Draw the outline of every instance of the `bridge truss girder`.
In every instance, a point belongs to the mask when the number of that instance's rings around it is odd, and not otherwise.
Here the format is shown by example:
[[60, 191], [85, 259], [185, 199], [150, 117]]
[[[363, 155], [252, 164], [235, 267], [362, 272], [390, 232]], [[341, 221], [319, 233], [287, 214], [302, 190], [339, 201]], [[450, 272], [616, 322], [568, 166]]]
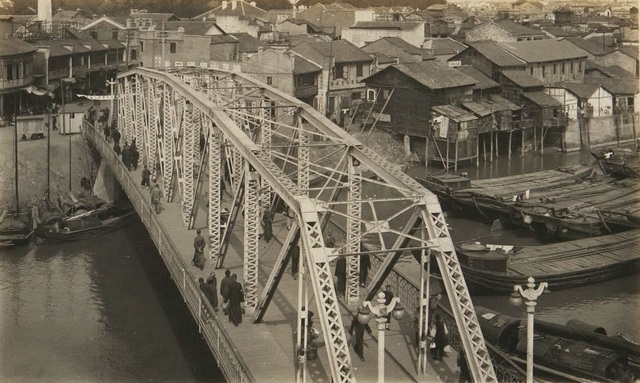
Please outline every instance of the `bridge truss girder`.
[[[144, 105], [160, 103], [163, 114], [162, 128], [163, 140], [158, 140], [162, 175], [167, 195], [172, 195], [173, 187], [178, 191], [187, 227], [194, 213], [195, 197], [193, 179], [193, 159], [202, 154], [197, 149], [199, 133], [203, 126], [215, 126], [221, 137], [214, 141], [208, 132], [209, 163], [216, 156], [210, 145], [224, 145], [225, 161], [234, 191], [244, 182], [245, 283], [249, 307], [262, 317], [270, 299], [258, 296], [258, 253], [256, 229], [261, 191], [277, 194], [295, 215], [300, 232], [301, 263], [307, 268], [325, 341], [333, 382], [355, 381], [333, 280], [332, 263], [340, 253], [349, 257], [349, 293], [347, 301], [352, 307], [358, 300], [357, 272], [358, 268], [357, 255], [361, 242], [378, 242], [378, 247], [399, 256], [401, 243], [421, 248], [430, 246], [450, 281], [445, 284], [467, 355], [474, 355], [469, 364], [477, 381], [496, 381], [493, 369], [484, 356], [486, 350], [437, 198], [405, 174], [304, 103], [245, 76], [218, 71], [187, 70], [168, 73], [139, 67], [118, 77], [124, 91], [117, 94], [125, 100], [131, 100], [129, 77], [139, 76], [163, 92], [140, 92], [136, 97], [161, 97], [162, 101], [148, 100]], [[332, 248], [325, 247], [322, 218], [328, 215], [347, 222], [346, 240]], [[273, 269], [267, 294], [273, 294], [288, 257], [282, 255]], [[418, 216], [428, 236], [416, 235], [404, 225], [408, 216]], [[215, 224], [210, 215], [220, 213], [220, 193], [215, 193], [209, 184], [210, 225]], [[308, 308], [302, 308], [299, 298], [298, 317], [303, 318]], [[298, 346], [303, 346], [306, 339], [299, 337]], [[222, 236], [214, 237], [210, 234], [210, 241], [220, 240]], [[362, 176], [365, 171], [375, 176], [370, 178]], [[383, 191], [379, 197], [369, 190]], [[348, 201], [337, 198], [342, 193]], [[209, 178], [215, 176], [210, 167]], [[307, 295], [301, 286], [300, 295]], [[170, 131], [172, 140], [165, 139]]]

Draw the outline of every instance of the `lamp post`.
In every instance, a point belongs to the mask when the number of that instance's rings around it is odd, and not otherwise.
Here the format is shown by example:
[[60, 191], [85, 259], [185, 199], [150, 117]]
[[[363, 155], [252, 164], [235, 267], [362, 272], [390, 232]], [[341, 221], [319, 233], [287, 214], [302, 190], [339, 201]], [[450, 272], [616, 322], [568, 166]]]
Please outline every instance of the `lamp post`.
[[385, 332], [388, 313], [391, 311], [393, 317], [397, 320], [401, 320], [405, 314], [405, 310], [397, 297], [394, 297], [388, 305], [385, 305], [385, 294], [381, 291], [376, 298], [377, 305], [372, 305], [370, 301], [365, 301], [359, 311], [358, 316], [358, 321], [362, 324], [367, 324], [371, 318], [372, 313], [378, 325], [378, 383], [384, 383], [384, 363], [385, 341]]
[[521, 285], [515, 285], [513, 291], [510, 296], [510, 303], [515, 306], [520, 306], [522, 303], [522, 297], [524, 297], [527, 310], [527, 347], [526, 370], [526, 383], [533, 383], [533, 367], [534, 317], [536, 302], [537, 298], [544, 293], [548, 286], [547, 282], [541, 282], [536, 288], [535, 284], [535, 280], [533, 277], [529, 277], [527, 281], [527, 288], [523, 289]]
[[110, 97], [111, 95], [110, 102], [110, 107], [108, 119], [108, 123], [110, 124], [113, 118], [114, 104], [115, 100], [114, 99], [114, 86], [117, 82], [115, 80], [111, 79], [112, 80], [107, 80], [105, 85], [110, 87]]

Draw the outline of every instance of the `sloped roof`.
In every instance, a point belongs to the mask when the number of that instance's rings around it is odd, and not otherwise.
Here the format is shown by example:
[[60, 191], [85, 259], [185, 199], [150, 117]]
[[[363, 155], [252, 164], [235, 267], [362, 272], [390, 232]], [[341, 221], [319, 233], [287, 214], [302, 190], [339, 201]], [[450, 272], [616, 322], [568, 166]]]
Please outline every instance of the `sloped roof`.
[[464, 65], [462, 66], [456, 67], [457, 70], [472, 78], [476, 80], [476, 84], [472, 89], [485, 89], [497, 87], [501, 85], [482, 73], [474, 67], [469, 65]]
[[599, 85], [591, 83], [583, 83], [561, 82], [560, 82], [549, 85], [550, 88], [561, 88], [566, 90], [572, 93], [581, 99], [587, 99], [593, 95], [599, 87]]
[[468, 86], [472, 86], [476, 84], [475, 79], [448, 66], [447, 64], [440, 61], [421, 61], [421, 62], [393, 65], [378, 73], [390, 70], [396, 70], [409, 77], [428, 88], [433, 89], [441, 89]]
[[373, 21], [369, 22], [358, 22], [353, 26], [348, 29], [373, 29], [396, 30], [414, 30], [419, 27], [422, 23], [418, 22], [404, 21]]
[[637, 60], [639, 59], [639, 51], [638, 47], [628, 46], [624, 46], [618, 49], [620, 50], [620, 51]]
[[503, 111], [508, 110], [513, 111], [520, 110], [521, 107], [502, 97], [497, 95], [490, 95], [488, 103], [492, 105], [494, 111]]
[[599, 56], [603, 55], [612, 51], [612, 48], [604, 47], [593, 42], [594, 41], [586, 40], [581, 37], [567, 37], [563, 39], [569, 42], [579, 48], [595, 56]]
[[545, 26], [542, 31], [550, 34], [557, 38], [565, 37], [563, 38], [572, 37], [580, 37], [586, 34], [577, 31], [571, 30], [567, 30], [563, 28], [551, 26]]
[[321, 66], [299, 55], [294, 53], [294, 74], [301, 74], [319, 72], [323, 69]]
[[90, 29], [97, 25], [101, 23], [106, 23], [111, 25], [119, 29], [126, 29], [126, 20], [122, 23], [111, 17], [105, 16], [103, 16], [82, 27], [79, 29], [82, 31]]
[[449, 117], [451, 119], [458, 122], [477, 120], [477, 118], [474, 114], [454, 105], [439, 105], [437, 106], [432, 106], [431, 109], [436, 112]]
[[239, 43], [239, 53], [253, 53], [257, 52], [259, 47], [261, 47], [268, 50], [269, 46], [267, 43], [255, 38], [247, 33], [234, 33], [229, 35], [237, 39]]
[[504, 21], [495, 22], [496, 25], [512, 33], [520, 36], [525, 35], [539, 35], [544, 33], [541, 30], [525, 26], [521, 24], [514, 22], [510, 20], [502, 20]]
[[52, 20], [55, 21], [69, 20], [77, 17], [84, 18], [85, 18], [84, 14], [79, 10], [61, 10], [57, 12], [52, 16]]
[[477, 115], [481, 117], [483, 117], [491, 114], [493, 111], [490, 105], [486, 103], [464, 102], [461, 104], [467, 109]]
[[397, 59], [386, 55], [382, 53], [373, 53], [373, 55], [377, 61], [378, 64], [386, 64], [397, 63]]
[[168, 21], [177, 21], [181, 20], [173, 13], [158, 13], [140, 12], [135, 13], [130, 13], [129, 18], [136, 19], [143, 19], [152, 20], [157, 22]]
[[517, 85], [524, 88], [542, 86], [545, 84], [542, 81], [532, 76], [528, 73], [524, 71], [518, 70], [505, 70], [501, 72], [505, 77], [513, 82]]
[[398, 37], [384, 37], [379, 40], [384, 40], [410, 54], [415, 55], [421, 55], [423, 60], [436, 59], [425, 50], [421, 48], [417, 47]]
[[535, 92], [525, 92], [521, 95], [534, 103], [539, 106], [546, 107], [558, 106], [562, 106], [562, 104], [554, 98], [543, 91], [539, 91]]
[[183, 28], [185, 35], [205, 35], [212, 27], [216, 27], [222, 34], [222, 30], [217, 26], [215, 22], [211, 21], [167, 21], [164, 25], [165, 30], [177, 31], [179, 28]]
[[431, 46], [429, 49], [433, 55], [454, 55], [459, 53], [466, 49], [468, 46], [449, 37], [444, 38], [432, 38], [426, 39], [423, 46], [430, 42]]
[[351, 43], [345, 40], [335, 40], [337, 41], [325, 42], [318, 42], [308, 43], [311, 47], [325, 57], [333, 57], [336, 63], [355, 62], [369, 62], [373, 61], [369, 55]]
[[598, 84], [611, 93], [615, 95], [636, 95], [639, 91], [639, 82], [637, 78], [623, 78], [625, 79], [617, 78], [593, 77], [586, 77], [585, 82], [596, 84]]
[[587, 54], [583, 51], [567, 41], [559, 41], [552, 39], [546, 39], [542, 40], [525, 41], [511, 42], [504, 42], [498, 43], [499, 46], [515, 56], [529, 63], [556, 61], [580, 58], [586, 58]]
[[[238, 43], [239, 45], [239, 39], [233, 36], [229, 35], [213, 35], [208, 37], [210, 37], [211, 44], [219, 44]], [[256, 51], [257, 53], [257, 48]]]
[[499, 46], [496, 42], [490, 41], [476, 41], [467, 43], [470, 47], [474, 49], [483, 56], [496, 65], [501, 67], [516, 66], [526, 66], [526, 63], [522, 60], [514, 56]]
[[15, 38], [2, 38], [0, 41], [0, 56], [6, 56], [19, 55], [37, 51], [35, 46], [25, 42], [23, 40]]
[[616, 65], [608, 66], [598, 64], [590, 60], [586, 60], [586, 67], [585, 72], [588, 72], [592, 70], [598, 70], [604, 74], [609, 77], [616, 78], [634, 78], [635, 76], [634, 74], [621, 67]]

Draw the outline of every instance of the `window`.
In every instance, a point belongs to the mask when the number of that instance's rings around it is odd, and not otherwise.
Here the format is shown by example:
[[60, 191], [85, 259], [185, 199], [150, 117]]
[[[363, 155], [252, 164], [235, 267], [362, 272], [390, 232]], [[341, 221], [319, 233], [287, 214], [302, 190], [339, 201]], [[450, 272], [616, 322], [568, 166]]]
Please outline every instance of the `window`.
[[170, 53], [176, 53], [176, 44], [175, 42], [171, 42], [170, 45]]
[[144, 52], [144, 45], [142, 41], [141, 40], [139, 44], [140, 50], [140, 52]]
[[356, 65], [356, 77], [362, 77], [363, 75], [363, 64], [361, 63]]
[[91, 38], [95, 40], [99, 39], [98, 38], [98, 35], [97, 31], [91, 31], [89, 32], [90, 38]]
[[81, 56], [80, 59], [80, 64], [81, 66], [85, 66], [85, 56]]
[[345, 66], [340, 65], [336, 65], [334, 71], [334, 75], [333, 77], [334, 79], [339, 78], [343, 78], [345, 74], [344, 67]]
[[574, 73], [574, 64], [572, 61], [570, 64], [570, 73]]
[[530, 67], [530, 73], [533, 77], [534, 69], [533, 67]]
[[7, 67], [7, 80], [14, 80], [15, 77], [14, 76], [13, 68], [14, 68], [12, 64], [8, 64]]
[[137, 50], [131, 50], [130, 55], [131, 60], [136, 60], [137, 58]]
[[273, 78], [270, 76], [268, 76], [267, 79], [267, 85], [272, 85], [273, 83]]
[[351, 97], [352, 100], [360, 100], [362, 98], [361, 93], [362, 92], [352, 92]]
[[118, 40], [118, 30], [113, 30], [112, 33], [112, 40]]
[[553, 73], [554, 75], [557, 74], [557, 64], [553, 64]]
[[561, 71], [563, 75], [564, 73], [565, 75], [565, 63], [562, 63]]
[[545, 78], [546, 76], [546, 65], [542, 65], [542, 77]]
[[579, 73], [582, 72], [582, 61], [579, 61], [578, 64], [578, 71]]

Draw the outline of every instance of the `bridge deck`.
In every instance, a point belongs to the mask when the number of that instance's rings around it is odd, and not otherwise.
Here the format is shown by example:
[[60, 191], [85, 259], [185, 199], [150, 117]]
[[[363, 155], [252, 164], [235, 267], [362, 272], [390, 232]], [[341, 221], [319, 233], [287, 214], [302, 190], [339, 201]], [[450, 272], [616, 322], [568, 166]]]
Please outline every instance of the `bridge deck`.
[[[239, 327], [231, 325], [220, 309], [217, 314], [218, 322], [229, 337], [257, 382], [290, 382], [295, 380], [295, 343], [297, 295], [297, 282], [291, 275], [289, 266], [264, 317], [263, 324], [250, 324], [251, 317], [247, 314]], [[414, 346], [414, 326], [408, 315], [402, 322], [392, 320], [391, 329], [386, 332], [385, 378], [390, 382], [428, 382], [449, 381], [457, 379], [458, 369], [455, 362], [455, 354], [451, 355], [442, 362], [429, 361], [433, 369], [426, 375], [417, 375], [416, 368], [417, 351]], [[179, 204], [163, 201], [161, 213], [156, 217], [186, 264], [187, 279], [196, 280], [200, 277], [206, 278], [215, 271], [218, 284], [224, 275], [223, 270], [216, 270], [213, 262], [207, 261], [203, 271], [192, 265], [194, 230], [187, 230], [184, 226]], [[284, 215], [276, 214], [273, 225], [274, 239], [267, 244], [264, 239], [260, 240], [260, 257], [259, 284], [262, 291], [287, 233]], [[375, 324], [372, 320], [373, 337], [365, 336], [365, 362], [360, 361], [350, 346], [356, 379], [363, 382], [375, 381], [377, 377], [377, 349]], [[243, 281], [242, 237], [242, 215], [239, 215], [231, 240], [224, 266], [238, 275], [239, 281]], [[318, 342], [318, 358], [308, 362], [308, 382], [331, 382], [324, 344]], [[148, 215], [152, 209], [149, 192], [140, 187], [141, 167], [129, 173], [130, 181], [122, 185], [128, 195], [136, 197], [143, 196], [144, 202], [143, 214]], [[417, 284], [420, 279], [415, 267], [400, 264], [396, 267], [409, 279]], [[202, 229], [206, 237], [205, 211], [201, 202], [196, 227]], [[343, 324], [348, 328], [351, 322], [351, 314], [343, 303], [341, 307]], [[231, 208], [231, 197], [225, 195], [222, 202], [223, 207]], [[309, 295], [311, 311], [317, 312], [311, 289]], [[202, 202], [204, 196], [198, 196]], [[105, 147], [98, 145], [99, 150]]]

